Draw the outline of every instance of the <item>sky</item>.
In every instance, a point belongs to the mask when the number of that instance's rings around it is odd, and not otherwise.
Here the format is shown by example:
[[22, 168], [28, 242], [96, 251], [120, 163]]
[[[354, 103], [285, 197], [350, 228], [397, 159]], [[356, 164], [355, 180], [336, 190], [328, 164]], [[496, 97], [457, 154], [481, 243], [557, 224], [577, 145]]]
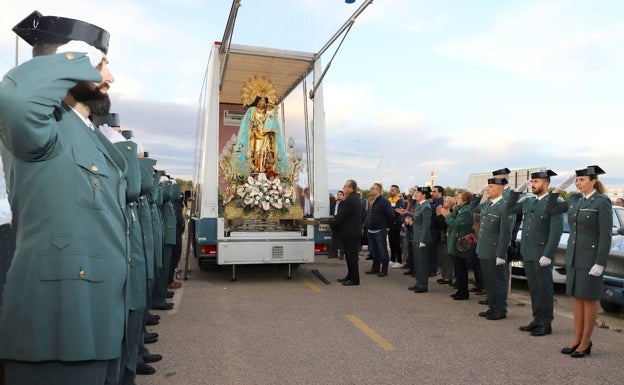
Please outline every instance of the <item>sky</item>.
[[[576, 170], [597, 163], [607, 172], [601, 178], [607, 187], [624, 186], [622, 151], [624, 84], [624, 2], [617, 0], [473, 0], [375, 0], [357, 19], [323, 81], [325, 104], [329, 188], [338, 190], [346, 179], [355, 179], [363, 188], [375, 182], [398, 185], [403, 189], [426, 182], [433, 169], [441, 186], [466, 187], [468, 175], [504, 168], [516, 169], [546, 166], [561, 175], [552, 179], [554, 186]], [[222, 39], [232, 2], [228, 0], [122, 0], [65, 2], [23, 0], [3, 5], [0, 15], [0, 73], [4, 74], [15, 65], [16, 38], [11, 28], [35, 9], [43, 14], [77, 18], [100, 26], [110, 31], [109, 65], [116, 80], [111, 87], [112, 111], [120, 114], [123, 129], [132, 129], [137, 139], [172, 177], [192, 178], [200, 94], [212, 43]], [[317, 53], [364, 1], [347, 4], [342, 0], [242, 0], [233, 34], [232, 43]], [[30, 59], [30, 47], [22, 41], [18, 42], [18, 62]], [[327, 64], [336, 46], [321, 58]]]

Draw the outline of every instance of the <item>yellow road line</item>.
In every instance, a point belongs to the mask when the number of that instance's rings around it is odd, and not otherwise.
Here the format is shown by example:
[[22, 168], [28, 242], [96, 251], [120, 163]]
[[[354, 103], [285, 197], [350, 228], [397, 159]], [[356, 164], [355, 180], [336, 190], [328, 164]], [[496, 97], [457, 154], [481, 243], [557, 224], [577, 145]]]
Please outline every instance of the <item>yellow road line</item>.
[[346, 318], [355, 326], [359, 329], [367, 336], [373, 341], [385, 350], [392, 351], [396, 350], [395, 346], [393, 345], [385, 339], [374, 330], [367, 325], [357, 317], [353, 315], [346, 315]]
[[304, 279], [301, 281], [313, 291], [318, 293], [323, 291], [319, 288], [319, 287], [310, 281], [305, 279]]

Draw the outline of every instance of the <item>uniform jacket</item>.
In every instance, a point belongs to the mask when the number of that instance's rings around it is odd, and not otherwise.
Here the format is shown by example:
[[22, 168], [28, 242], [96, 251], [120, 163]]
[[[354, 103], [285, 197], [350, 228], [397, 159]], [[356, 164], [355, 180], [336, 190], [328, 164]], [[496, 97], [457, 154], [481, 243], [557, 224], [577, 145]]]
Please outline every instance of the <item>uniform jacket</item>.
[[473, 231], [474, 217], [469, 204], [464, 204], [464, 205], [456, 207], [445, 219], [448, 229], [448, 254], [458, 256], [461, 254], [456, 247], [456, 240], [458, 236], [462, 237]]
[[127, 183], [126, 202], [126, 216], [128, 220], [130, 248], [128, 281], [126, 285], [128, 298], [128, 310], [142, 310], [147, 308], [147, 278], [146, 261], [144, 249], [144, 240], [139, 211], [140, 207], [138, 201], [141, 190], [141, 177], [137, 153], [137, 144], [131, 141], [123, 141], [113, 144], [125, 158], [127, 166], [127, 170], [125, 178]]
[[413, 207], [415, 212], [406, 214], [413, 218], [412, 231], [412, 239], [418, 248], [418, 243], [423, 243], [429, 246], [432, 242], [431, 230], [431, 222], [432, 218], [431, 211], [431, 206], [428, 201], [423, 204], [415, 204]]
[[523, 214], [524, 216], [520, 249], [523, 260], [528, 261], [538, 261], [542, 256], [549, 257], [553, 262], [563, 230], [563, 215], [560, 213], [551, 214], [546, 212], [546, 205], [547, 197], [544, 197], [540, 200], [534, 197], [529, 197], [518, 203], [520, 193], [513, 191], [510, 194], [510, 199], [505, 206], [508, 213]]
[[595, 264], [605, 267], [610, 250], [612, 237], [613, 215], [611, 200], [607, 196], [595, 192], [589, 199], [585, 199], [581, 193], [572, 193], [567, 201], [557, 201], [559, 193], [549, 193], [546, 209], [549, 213], [557, 213], [568, 212], [568, 222], [571, 229], [565, 256], [567, 266], [589, 270]]
[[507, 260], [507, 250], [510, 243], [511, 233], [511, 222], [513, 217], [505, 212], [506, 199], [502, 198], [494, 204], [489, 200], [479, 205], [480, 196], [475, 196], [471, 204], [474, 213], [480, 213], [480, 226], [478, 234], [477, 248], [476, 250], [479, 258], [494, 261], [497, 257]]
[[17, 249], [7, 278], [3, 308], [0, 317], [0, 358], [29, 361], [61, 360], [65, 361], [113, 359], [120, 356], [126, 311], [124, 287], [128, 268], [127, 226], [124, 211], [126, 201], [125, 162], [118, 150], [97, 130], [91, 130], [74, 111], [61, 101], [78, 80], [100, 82], [103, 78], [91, 65], [87, 57], [80, 53], [65, 53], [34, 58], [11, 70], [0, 83], [0, 137], [5, 147], [2, 156], [8, 167], [7, 184], [17, 238]]
[[361, 209], [362, 205], [359, 197], [356, 193], [352, 193], [340, 203], [338, 207], [338, 212], [331, 223], [331, 227], [336, 234], [337, 237], [343, 239], [361, 239], [362, 227]]
[[141, 175], [141, 191], [139, 199], [139, 220], [141, 224], [141, 230], [143, 234], [143, 239], [144, 253], [146, 260], [147, 280], [154, 280], [155, 258], [154, 230], [153, 228], [151, 208], [148, 198], [148, 194], [153, 191], [153, 177], [156, 160], [148, 158], [138, 158]]
[[161, 209], [161, 212], [163, 224], [163, 241], [165, 245], [176, 245], [176, 226], [177, 224], [175, 212], [172, 199], [172, 182], [169, 180], [163, 183], [162, 182], [163, 202]]

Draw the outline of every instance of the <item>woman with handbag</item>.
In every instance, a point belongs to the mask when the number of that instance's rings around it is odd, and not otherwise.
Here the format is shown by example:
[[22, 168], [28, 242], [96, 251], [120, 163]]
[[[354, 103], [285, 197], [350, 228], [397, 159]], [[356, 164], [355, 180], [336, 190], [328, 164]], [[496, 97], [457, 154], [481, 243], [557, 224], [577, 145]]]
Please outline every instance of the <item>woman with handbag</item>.
[[441, 212], [448, 226], [448, 254], [453, 257], [455, 274], [457, 281], [457, 292], [450, 296], [455, 300], [466, 300], [469, 298], [468, 283], [468, 263], [476, 243], [470, 244], [470, 239], [474, 240], [473, 215], [470, 208], [470, 203], [472, 199], [472, 193], [464, 190], [459, 192], [456, 198], [457, 205], [451, 213], [448, 209], [443, 208]]

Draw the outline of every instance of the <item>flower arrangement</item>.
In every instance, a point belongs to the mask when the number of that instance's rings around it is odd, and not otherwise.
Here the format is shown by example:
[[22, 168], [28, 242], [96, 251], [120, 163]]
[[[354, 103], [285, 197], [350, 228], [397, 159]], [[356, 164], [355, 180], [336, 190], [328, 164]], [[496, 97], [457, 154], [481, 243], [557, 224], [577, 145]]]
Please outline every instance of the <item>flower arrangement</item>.
[[293, 188], [289, 185], [281, 182], [279, 178], [269, 177], [264, 173], [259, 173], [255, 178], [250, 175], [245, 183], [238, 186], [236, 190], [236, 199], [238, 203], [244, 210], [246, 214], [254, 212], [258, 212], [260, 216], [266, 218], [272, 213], [281, 214], [287, 214], [290, 206], [294, 203], [294, 195]]

